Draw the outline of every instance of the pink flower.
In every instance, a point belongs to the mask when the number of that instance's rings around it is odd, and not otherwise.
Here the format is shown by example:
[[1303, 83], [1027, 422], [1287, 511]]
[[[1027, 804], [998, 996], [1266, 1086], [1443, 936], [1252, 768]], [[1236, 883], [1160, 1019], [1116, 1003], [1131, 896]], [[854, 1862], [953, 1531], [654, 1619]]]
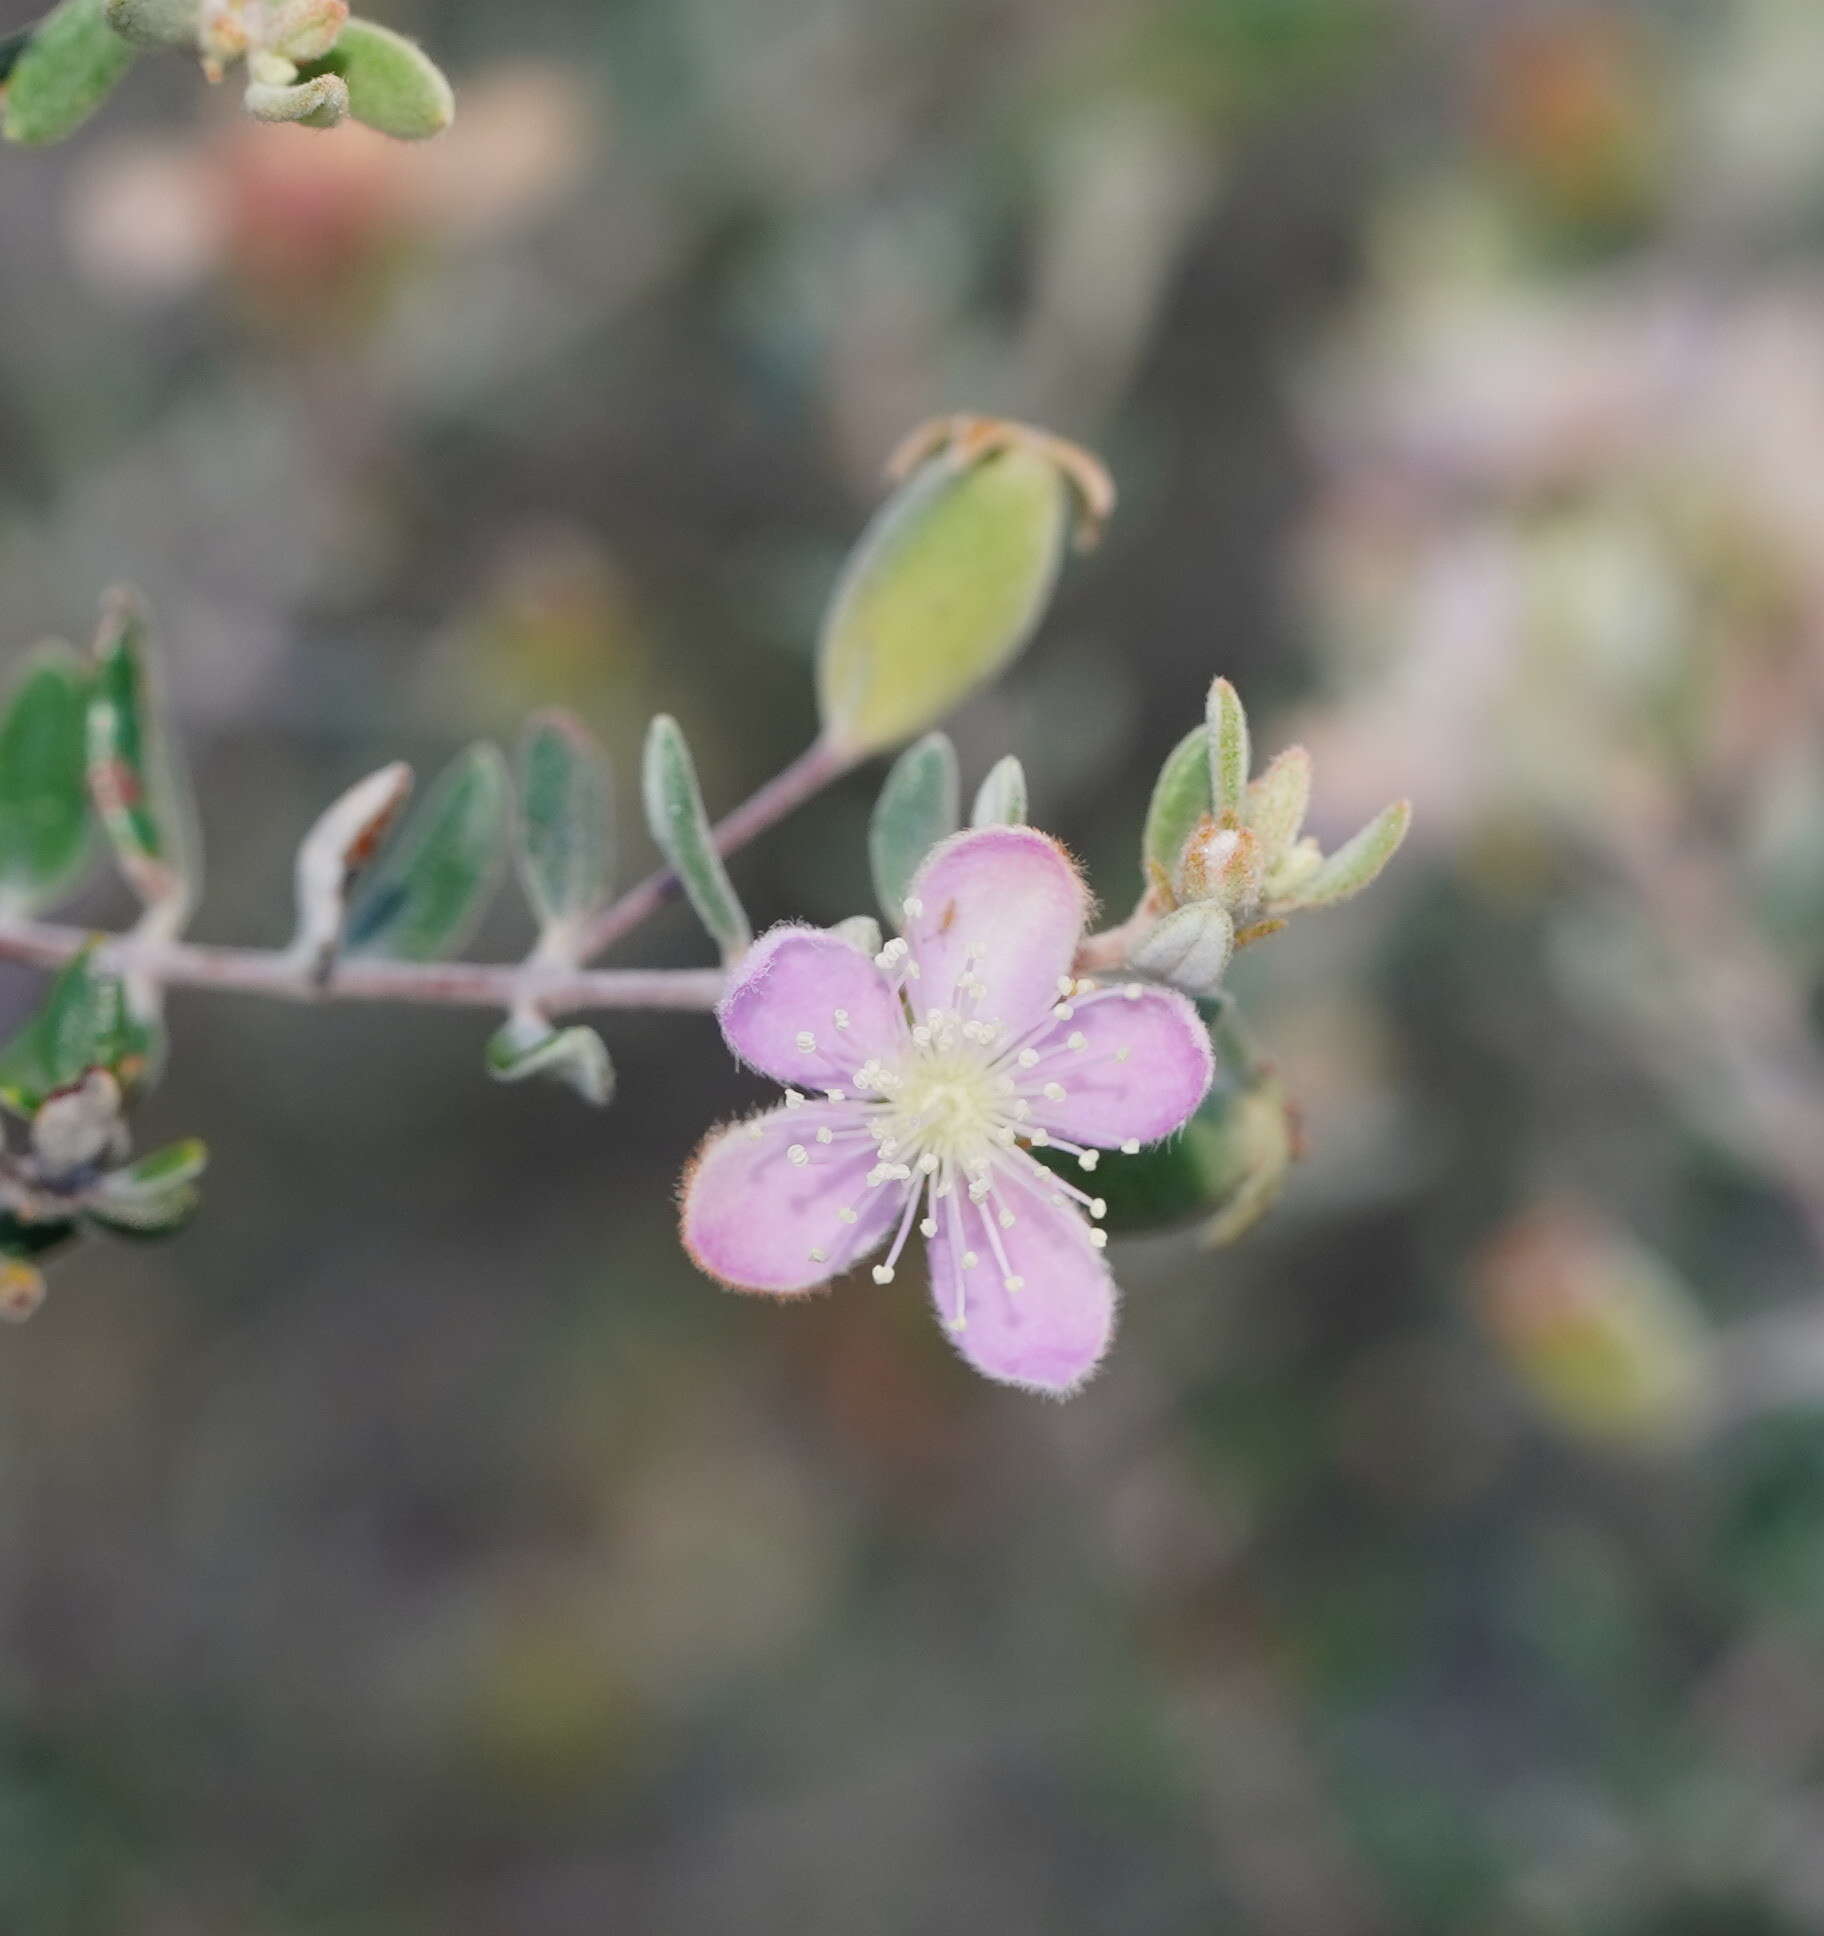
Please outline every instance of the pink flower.
[[1070, 858], [1048, 835], [1018, 825], [963, 832], [932, 851], [905, 901], [905, 934], [871, 957], [823, 930], [782, 925], [760, 938], [739, 966], [718, 1015], [735, 1055], [788, 1087], [783, 1107], [710, 1133], [685, 1176], [682, 1239], [699, 1267], [734, 1288], [795, 1294], [825, 1283], [890, 1241], [874, 1280], [890, 1282], [915, 1222], [926, 1243], [937, 1314], [965, 1357], [991, 1379], [1056, 1394], [1073, 1391], [1101, 1361], [1112, 1331], [1116, 1290], [1103, 1256], [1102, 1202], [1038, 1162], [1031, 1147], [1063, 1149], [1092, 1173], [1101, 1147], [1134, 1150], [1181, 1128], [1202, 1100], [1214, 1073], [1208, 1037], [1191, 1003], [1172, 991], [1136, 984], [1100, 986], [1070, 973], [1089, 910], [1088, 894]]

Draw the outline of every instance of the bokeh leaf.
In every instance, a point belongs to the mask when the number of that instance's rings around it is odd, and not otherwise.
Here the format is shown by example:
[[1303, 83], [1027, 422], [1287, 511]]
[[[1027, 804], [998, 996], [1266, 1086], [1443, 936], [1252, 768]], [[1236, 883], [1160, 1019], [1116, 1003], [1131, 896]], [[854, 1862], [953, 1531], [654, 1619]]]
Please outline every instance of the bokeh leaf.
[[642, 794], [647, 821], [654, 840], [677, 874], [701, 922], [728, 960], [740, 954], [752, 939], [752, 929], [716, 850], [687, 743], [675, 719], [661, 714], [651, 723], [645, 747], [642, 774]]
[[121, 872], [147, 909], [157, 909], [167, 934], [180, 928], [200, 890], [201, 850], [188, 779], [166, 728], [148, 616], [142, 601], [132, 591], [118, 590], [108, 595], [96, 644], [96, 668], [88, 715], [88, 785]]
[[15, 680], [0, 725], [0, 909], [11, 914], [34, 913], [55, 900], [82, 871], [89, 850], [90, 812], [86, 783], [88, 674], [78, 655], [65, 644], [40, 646], [27, 660]]
[[45, 145], [61, 141], [76, 131], [100, 106], [136, 60], [136, 49], [109, 26], [103, 0], [62, 0], [37, 24], [12, 65], [6, 84], [3, 127], [6, 138], [21, 145]]
[[611, 883], [612, 855], [611, 792], [608, 764], [592, 736], [573, 715], [553, 709], [534, 716], [528, 723], [519, 747], [515, 859], [525, 891], [546, 936], [571, 934], [589, 921], [604, 903]]
[[970, 461], [945, 452], [931, 458], [889, 497], [861, 537], [837, 585], [822, 631], [818, 659], [818, 693], [826, 735], [853, 755], [886, 749], [935, 724], [975, 687], [995, 675], [1024, 647], [1050, 599], [1062, 563], [1070, 517], [1070, 493], [1056, 462], [1035, 448], [1012, 443]]
[[319, 77], [337, 77], [346, 87], [346, 111], [353, 119], [398, 139], [426, 139], [449, 127], [455, 112], [454, 95], [444, 74], [416, 42], [388, 28], [357, 17], [347, 21], [331, 50], [307, 70]]
[[1295, 905], [1301, 909], [1334, 906], [1362, 891], [1380, 875], [1402, 843], [1412, 821], [1410, 802], [1403, 800], [1392, 803], [1339, 849], [1327, 856], [1297, 891]]
[[156, 1025], [133, 1012], [120, 978], [99, 967], [93, 946], [76, 955], [56, 976], [38, 1010], [0, 1053], [0, 1102], [20, 1115], [31, 1117], [52, 1093], [76, 1083], [91, 1069], [105, 1069], [127, 1094], [146, 1079], [157, 1059]]
[[299, 847], [294, 872], [298, 916], [293, 951], [318, 974], [331, 962], [342, 938], [349, 889], [372, 860], [410, 792], [414, 776], [408, 764], [398, 761], [369, 775], [347, 790], [319, 817]]
[[590, 1104], [603, 1107], [611, 1099], [615, 1084], [614, 1070], [605, 1044], [594, 1030], [581, 1024], [557, 1030], [544, 1023], [540, 1034], [515, 1017], [503, 1026], [488, 1043], [485, 1060], [490, 1074], [500, 1082], [517, 1082], [533, 1076], [545, 1076], [564, 1083]]
[[868, 846], [873, 882], [881, 908], [893, 926], [903, 925], [903, 897], [915, 873], [933, 847], [958, 829], [960, 806], [959, 765], [954, 747], [946, 735], [934, 731], [905, 751], [890, 769], [871, 815]]
[[200, 1206], [200, 1194], [194, 1186], [207, 1165], [207, 1147], [200, 1139], [189, 1139], [161, 1148], [102, 1178], [83, 1201], [86, 1216], [121, 1234], [140, 1236], [169, 1234], [186, 1224]]
[[495, 746], [478, 741], [456, 757], [441, 773], [367, 879], [350, 912], [346, 932], [348, 952], [404, 960], [433, 960], [456, 952], [469, 940], [498, 884], [505, 857], [510, 782], [505, 759]]
[[1016, 756], [1009, 754], [1000, 759], [986, 776], [978, 789], [972, 806], [971, 823], [975, 827], [1025, 824], [1028, 812], [1028, 789], [1024, 768]]

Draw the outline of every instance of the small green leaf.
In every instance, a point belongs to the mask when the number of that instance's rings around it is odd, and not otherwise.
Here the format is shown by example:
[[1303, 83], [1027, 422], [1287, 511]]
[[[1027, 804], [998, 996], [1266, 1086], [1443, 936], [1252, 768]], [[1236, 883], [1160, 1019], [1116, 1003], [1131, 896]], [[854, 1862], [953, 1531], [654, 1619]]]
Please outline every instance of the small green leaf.
[[48, 145], [72, 135], [97, 109], [135, 61], [135, 49], [108, 25], [103, 0], [62, 0], [30, 33], [30, 38], [13, 63], [6, 84], [4, 126], [5, 138], [23, 145]]
[[1143, 872], [1152, 877], [1155, 873], [1174, 888], [1184, 850], [1195, 828], [1212, 814], [1213, 806], [1206, 730], [1199, 726], [1186, 735], [1165, 759], [1155, 784], [1142, 836]]
[[587, 1102], [597, 1107], [606, 1105], [614, 1092], [615, 1076], [606, 1046], [594, 1029], [579, 1025], [558, 1030], [542, 1023], [543, 1033], [535, 1033], [517, 1018], [506, 1023], [489, 1042], [486, 1052], [487, 1071], [499, 1082], [516, 1082], [539, 1074], [563, 1082]]
[[1392, 803], [1333, 854], [1329, 855], [1298, 890], [1294, 905], [1300, 909], [1333, 906], [1361, 892], [1379, 876], [1401, 844], [1411, 823], [1411, 805], [1404, 800]]
[[528, 723], [519, 747], [516, 863], [525, 892], [546, 935], [575, 933], [602, 907], [609, 889], [612, 863], [611, 790], [607, 763], [591, 735], [571, 714], [554, 710], [535, 715]]
[[471, 936], [498, 884], [503, 864], [511, 787], [505, 760], [496, 747], [479, 741], [466, 749], [444, 769], [373, 870], [351, 909], [345, 933], [349, 953], [421, 961], [442, 958], [459, 950]]
[[399, 33], [360, 18], [349, 19], [329, 53], [310, 67], [312, 73], [339, 77], [346, 85], [347, 112], [356, 120], [398, 139], [425, 139], [440, 133], [452, 123], [455, 105], [450, 85], [442, 72], [417, 43]]
[[645, 746], [642, 775], [643, 804], [651, 835], [680, 880], [697, 915], [728, 961], [745, 951], [753, 932], [716, 850], [688, 746], [676, 721], [665, 714], [653, 719]]
[[876, 894], [885, 915], [895, 928], [903, 923], [903, 898], [917, 870], [933, 847], [959, 828], [959, 771], [955, 749], [946, 735], [934, 731], [905, 751], [890, 769], [874, 807], [869, 830], [869, 855]]
[[286, 84], [256, 80], [249, 83], [243, 95], [243, 107], [252, 118], [269, 123], [295, 123], [319, 129], [335, 127], [349, 116], [349, 95], [345, 83], [335, 74], [320, 74], [313, 78]]
[[89, 804], [85, 781], [88, 674], [76, 653], [67, 646], [56, 642], [37, 648], [16, 677], [0, 728], [0, 909], [9, 914], [32, 914], [53, 901], [81, 874], [89, 849]]
[[1219, 819], [1231, 814], [1239, 814], [1245, 799], [1251, 763], [1250, 735], [1245, 710], [1233, 684], [1220, 677], [1211, 684], [1206, 706], [1206, 725], [1213, 811]]
[[410, 792], [413, 781], [412, 769], [401, 761], [372, 773], [340, 795], [313, 825], [300, 846], [294, 868], [298, 919], [293, 945], [293, 956], [319, 979], [326, 974], [342, 941], [349, 889], [372, 860]]
[[170, 47], [187, 48], [194, 52], [198, 49], [201, 12], [200, 0], [106, 0], [105, 16], [112, 30], [137, 46], [151, 48]]
[[1312, 779], [1311, 757], [1302, 745], [1285, 747], [1247, 788], [1244, 819], [1258, 841], [1262, 869], [1269, 874], [1279, 864], [1300, 834], [1308, 808]]
[[90, 1069], [106, 1069], [127, 1093], [147, 1078], [158, 1054], [155, 1026], [134, 1014], [120, 978], [99, 968], [92, 945], [73, 958], [58, 974], [38, 1011], [0, 1053], [0, 1102], [22, 1116], [32, 1117], [52, 1093], [77, 1083]]
[[1202, 901], [1189, 904], [1165, 915], [1130, 953], [1130, 965], [1140, 972], [1158, 978], [1196, 997], [1207, 998], [1217, 994], [1235, 946], [1234, 921], [1219, 901]]
[[107, 596], [95, 649], [97, 663], [88, 716], [88, 785], [121, 872], [147, 909], [158, 909], [167, 932], [176, 933], [192, 906], [200, 886], [200, 846], [189, 783], [165, 728], [156, 662], [146, 610], [136, 593], [119, 589]]
[[890, 747], [935, 724], [973, 689], [1003, 669], [1024, 647], [1051, 597], [1061, 566], [1070, 517], [1069, 489], [1056, 463], [1036, 448], [1002, 445], [973, 461], [945, 452], [926, 461], [884, 504], [860, 539], [838, 583], [822, 630], [818, 662], [819, 702], [826, 734], [840, 749], [857, 755]]
[[140, 1236], [174, 1233], [191, 1219], [202, 1201], [195, 1185], [207, 1164], [207, 1148], [200, 1140], [190, 1139], [156, 1150], [132, 1164], [102, 1178], [83, 1202], [86, 1216], [120, 1234]]
[[71, 1241], [77, 1233], [75, 1223], [62, 1219], [25, 1219], [8, 1210], [0, 1210], [0, 1259], [30, 1260], [51, 1254]]
[[988, 773], [978, 790], [973, 803], [971, 823], [975, 827], [1025, 824], [1028, 810], [1028, 792], [1025, 771], [1017, 757], [1011, 754], [1003, 757]]

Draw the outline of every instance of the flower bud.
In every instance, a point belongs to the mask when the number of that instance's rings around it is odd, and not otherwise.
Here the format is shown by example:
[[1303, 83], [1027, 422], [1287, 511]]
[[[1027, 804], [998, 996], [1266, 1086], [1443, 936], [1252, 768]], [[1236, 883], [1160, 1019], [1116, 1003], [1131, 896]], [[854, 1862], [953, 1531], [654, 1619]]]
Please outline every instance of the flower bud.
[[903, 445], [895, 463], [909, 474], [872, 520], [844, 569], [825, 620], [817, 659], [819, 702], [826, 739], [856, 757], [906, 741], [935, 724], [976, 687], [1002, 670], [1024, 647], [1049, 601], [1061, 567], [1074, 490], [1088, 515], [1101, 515], [1113, 500], [1106, 474], [1089, 454], [1021, 425], [960, 417], [927, 427]]

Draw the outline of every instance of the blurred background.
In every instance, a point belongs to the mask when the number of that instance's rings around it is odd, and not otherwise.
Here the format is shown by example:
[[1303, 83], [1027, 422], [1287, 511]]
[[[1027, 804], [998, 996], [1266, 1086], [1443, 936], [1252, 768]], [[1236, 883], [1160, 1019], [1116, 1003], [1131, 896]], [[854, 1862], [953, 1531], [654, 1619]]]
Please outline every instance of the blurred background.
[[[808, 740], [816, 616], [897, 434], [940, 409], [1025, 415], [1102, 451], [1124, 503], [1015, 674], [955, 722], [969, 784], [1008, 749], [1116, 912], [1130, 903], [1150, 779], [1219, 671], [1239, 681], [1264, 748], [1306, 740], [1326, 844], [1405, 792], [1416, 833], [1374, 894], [1247, 953], [1235, 983], [1302, 1108], [1307, 1152], [1277, 1210], [1232, 1250], [1171, 1233], [1118, 1248], [1124, 1324], [1106, 1372], [1065, 1408], [985, 1385], [952, 1357], [917, 1294], [860, 1283], [788, 1310], [718, 1293], [675, 1248], [672, 1180], [703, 1127], [757, 1097], [701, 1018], [607, 1018], [622, 1094], [609, 1113], [483, 1077], [484, 1017], [174, 997], [175, 1060], [142, 1134], [205, 1133], [215, 1154], [205, 1215], [174, 1245], [84, 1251], [0, 1352], [0, 1928], [26, 1936], [1168, 1935], [1793, 1936], [1824, 1927], [1824, 11], [1812, 0], [1480, 5], [1460, 0], [399, 0], [375, 10], [426, 39], [457, 83], [457, 129], [426, 149], [249, 124], [180, 61], [150, 62], [67, 148], [0, 157], [0, 652], [89, 628], [103, 586], [130, 577], [151, 593], [200, 781], [211, 877], [199, 937], [282, 943], [291, 845], [332, 792], [397, 754], [428, 763], [548, 702], [574, 706], [618, 756], [627, 877], [649, 864], [630, 784], [647, 715], [675, 710], [724, 809]], [[740, 859], [754, 915], [831, 921], [866, 907], [866, 773]], [[706, 945], [677, 915], [621, 958], [700, 963]], [[529, 937], [506, 908], [481, 945], [504, 958]], [[9, 1028], [39, 984], [2, 971]], [[98, 875], [82, 918], [130, 913]]]

